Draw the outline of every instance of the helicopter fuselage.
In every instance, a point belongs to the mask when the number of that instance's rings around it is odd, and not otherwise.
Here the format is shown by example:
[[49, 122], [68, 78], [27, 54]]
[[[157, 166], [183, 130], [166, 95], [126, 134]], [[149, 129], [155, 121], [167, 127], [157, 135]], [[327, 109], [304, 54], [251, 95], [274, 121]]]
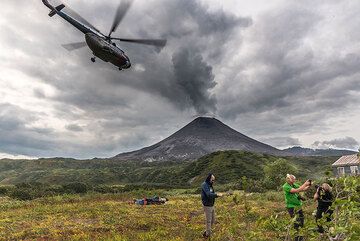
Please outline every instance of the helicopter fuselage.
[[121, 69], [125, 69], [130, 68], [131, 64], [129, 59], [122, 50], [115, 45], [115, 43], [108, 41], [102, 37], [93, 33], [86, 33], [85, 36], [86, 43], [93, 52], [94, 55], [99, 58], [106, 62], [109, 62], [113, 64]]

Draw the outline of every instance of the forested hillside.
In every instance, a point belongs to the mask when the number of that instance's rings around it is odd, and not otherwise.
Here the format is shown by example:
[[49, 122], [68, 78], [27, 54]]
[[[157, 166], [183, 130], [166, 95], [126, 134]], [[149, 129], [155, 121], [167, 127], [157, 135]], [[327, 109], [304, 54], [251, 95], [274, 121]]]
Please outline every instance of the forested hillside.
[[298, 177], [309, 178], [324, 176], [326, 171], [330, 171], [331, 164], [339, 157], [278, 157], [265, 154], [258, 154], [242, 151], [220, 151], [202, 157], [195, 161], [191, 162], [151, 162], [119, 161], [111, 159], [100, 159], [82, 160], [59, 158], [42, 159], [32, 160], [16, 160], [4, 159], [0, 160], [0, 184], [13, 184], [25, 182], [29, 183], [34, 182], [53, 184], [64, 184], [72, 182], [81, 182], [89, 184], [139, 184], [143, 183], [154, 184], [174, 185], [179, 186], [198, 185], [209, 172], [212, 172], [218, 176], [218, 182], [224, 184], [237, 182], [243, 175], [250, 179], [259, 180], [263, 178], [264, 174], [264, 166], [275, 162], [278, 160], [286, 160], [288, 164], [292, 166], [295, 173]]

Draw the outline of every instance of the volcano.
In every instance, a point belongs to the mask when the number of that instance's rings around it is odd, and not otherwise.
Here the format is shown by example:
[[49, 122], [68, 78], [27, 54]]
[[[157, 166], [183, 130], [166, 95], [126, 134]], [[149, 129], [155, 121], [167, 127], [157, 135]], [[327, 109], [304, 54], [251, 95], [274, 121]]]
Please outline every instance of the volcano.
[[284, 155], [282, 151], [271, 146], [260, 142], [240, 133], [214, 118], [204, 117], [199, 117], [194, 120], [167, 138], [151, 146], [135, 151], [119, 154], [112, 159], [123, 160], [156, 161], [181, 160], [194, 160], [200, 157], [213, 152], [223, 150], [241, 150], [259, 153], [264, 153], [274, 155]]

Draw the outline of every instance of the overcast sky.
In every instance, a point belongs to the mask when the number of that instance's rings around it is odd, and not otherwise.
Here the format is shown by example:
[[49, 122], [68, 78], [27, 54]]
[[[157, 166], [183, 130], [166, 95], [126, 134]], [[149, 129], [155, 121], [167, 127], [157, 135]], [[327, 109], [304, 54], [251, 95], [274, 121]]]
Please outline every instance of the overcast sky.
[[[118, 44], [131, 59], [132, 68], [121, 72], [115, 66], [98, 60], [95, 64], [90, 61], [92, 54], [87, 47], [69, 53], [60, 45], [84, 40], [84, 35], [58, 16], [48, 17], [48, 10], [40, 0], [1, 0], [0, 16], [0, 157], [49, 157], [58, 156], [79, 158], [110, 157], [122, 152], [138, 149], [153, 144], [170, 135], [199, 115], [211, 115], [244, 134], [279, 148], [297, 145], [313, 148], [341, 148], [357, 150], [360, 142], [360, 53], [360, 1], [332, 0], [321, 1], [257, 0], [160, 0], [136, 0], [113, 36], [140, 38], [166, 38], [169, 44], [160, 51], [153, 47], [124, 43]], [[119, 0], [67, 0], [64, 2], [107, 35]], [[50, 1], [55, 4], [60, 1]]]

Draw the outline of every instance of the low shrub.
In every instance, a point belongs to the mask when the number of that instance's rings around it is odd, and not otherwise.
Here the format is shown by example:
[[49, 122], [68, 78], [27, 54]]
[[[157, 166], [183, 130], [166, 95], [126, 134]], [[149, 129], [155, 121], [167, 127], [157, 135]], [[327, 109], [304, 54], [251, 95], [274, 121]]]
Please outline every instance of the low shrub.
[[34, 197], [33, 192], [32, 194], [31, 189], [22, 188], [20, 189], [16, 189], [11, 192], [9, 196], [12, 198], [19, 200], [24, 200], [22, 201], [28, 200], [32, 200]]
[[0, 186], [0, 196], [4, 196], [8, 194], [10, 190], [10, 187], [4, 186]]
[[88, 190], [88, 186], [84, 183], [79, 182], [75, 182], [73, 183], [69, 183], [62, 186], [64, 190], [65, 193], [74, 194], [82, 194], [87, 192]]

